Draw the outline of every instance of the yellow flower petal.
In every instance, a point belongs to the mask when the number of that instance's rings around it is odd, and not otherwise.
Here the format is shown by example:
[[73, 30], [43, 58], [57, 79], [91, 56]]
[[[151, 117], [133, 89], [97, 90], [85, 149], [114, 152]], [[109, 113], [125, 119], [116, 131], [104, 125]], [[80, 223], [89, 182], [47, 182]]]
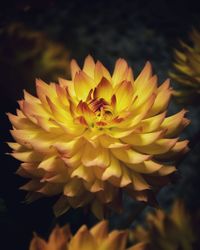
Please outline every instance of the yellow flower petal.
[[113, 249], [124, 250], [125, 248], [127, 236], [127, 233], [126, 232], [114, 231], [110, 233], [106, 243], [102, 246], [105, 246], [105, 249]]
[[17, 152], [11, 153], [12, 156], [18, 160], [24, 162], [40, 162], [43, 158], [44, 157], [40, 154], [33, 151], [25, 151], [23, 152]]
[[134, 149], [138, 150], [140, 152], [148, 154], [152, 154], [156, 155], [159, 154], [163, 154], [170, 150], [176, 143], [178, 139], [174, 138], [176, 139], [160, 139], [156, 141], [156, 142], [146, 146], [134, 146]]
[[82, 179], [88, 182], [92, 182], [94, 180], [94, 176], [92, 172], [89, 172], [87, 168], [85, 166], [81, 165], [79, 166], [72, 172], [71, 177], [77, 177]]
[[115, 66], [113, 74], [112, 79], [113, 86], [115, 86], [119, 83], [121, 83], [124, 79], [125, 81], [128, 71], [128, 67], [127, 63], [123, 58], [122, 60], [121, 58], [117, 60]]
[[134, 187], [135, 190], [140, 191], [148, 189], [150, 189], [150, 186], [149, 185], [142, 176], [142, 175], [139, 174], [135, 172], [135, 173], [132, 174], [132, 183]]
[[141, 87], [143, 89], [145, 85], [147, 88], [148, 84], [148, 80], [151, 76], [152, 74], [152, 70], [150, 62], [147, 62], [144, 67], [140, 74], [139, 75], [136, 79], [134, 83], [134, 86], [136, 90], [136, 92], [140, 90]]
[[78, 74], [80, 72], [80, 68], [77, 63], [76, 60], [72, 59], [70, 63], [72, 77], [73, 81], [77, 72]]
[[101, 244], [102, 240], [106, 239], [107, 238], [108, 230], [108, 222], [104, 220], [100, 222], [96, 225], [90, 229], [90, 231], [94, 238]]
[[84, 192], [82, 183], [81, 182], [81, 181], [75, 178], [73, 178], [73, 179], [66, 183], [64, 187], [64, 192], [63, 190], [64, 195], [65, 195], [70, 197], [79, 196]]
[[158, 171], [163, 165], [150, 160], [147, 160], [142, 163], [138, 164], [127, 164], [128, 167], [139, 173], [146, 174], [152, 173]]
[[165, 111], [167, 107], [169, 103], [169, 102], [172, 92], [170, 89], [168, 90], [160, 91], [157, 95], [155, 99], [154, 103], [151, 109], [151, 112], [149, 113], [149, 117], [156, 115], [162, 112], [164, 112], [164, 109]]
[[150, 158], [152, 156], [148, 155], [142, 154], [135, 151], [131, 149], [111, 149], [112, 152], [115, 157], [120, 160], [126, 163], [128, 163], [137, 164], [146, 160]]
[[53, 156], [48, 157], [44, 158], [38, 166], [38, 168], [44, 169], [44, 170], [52, 172], [50, 171], [56, 171], [57, 169], [62, 170], [64, 167], [65, 169], [64, 162], [57, 157], [53, 155]]
[[120, 164], [120, 162], [116, 159], [113, 157], [111, 157], [111, 161], [110, 164], [105, 170], [102, 176], [102, 180], [106, 180], [110, 178], [112, 176], [116, 176], [114, 177], [120, 178], [120, 177], [122, 174], [122, 170]]
[[107, 148], [129, 148], [130, 146], [128, 144], [122, 143], [119, 139], [110, 137], [111, 136], [103, 135], [99, 137], [99, 140], [102, 146], [102, 147]]
[[141, 131], [145, 133], [149, 133], [155, 131], [159, 129], [166, 115], [166, 112], [164, 112], [162, 113], [157, 115], [150, 118], [149, 118], [142, 120], [140, 124], [138, 124], [137, 131]]
[[84, 250], [93, 250], [97, 247], [94, 239], [89, 231], [85, 225], [83, 225], [78, 231], [74, 237], [72, 239], [69, 244], [69, 245], [68, 249], [71, 250], [79, 249]]
[[97, 98], [102, 98], [106, 100], [108, 102], [110, 101], [113, 93], [113, 89], [111, 84], [107, 79], [103, 77], [97, 86], [95, 90], [94, 97]]
[[93, 58], [91, 57], [93, 56], [88, 55], [85, 60], [84, 62], [83, 71], [87, 74], [92, 78], [94, 78], [95, 63]]
[[[134, 96], [137, 97], [136, 101], [134, 102], [134, 106], [137, 107], [138, 107], [147, 101], [152, 95], [156, 93], [157, 85], [157, 75], [153, 76], [149, 79], [147, 80], [145, 85], [145, 82], [139, 86], [137, 87], [139, 88], [135, 90]], [[135, 88], [135, 84], [136, 84], [135, 82], [134, 86]], [[137, 82], [137, 79], [136, 80]]]
[[119, 112], [125, 109], [129, 108], [129, 107], [133, 100], [133, 87], [131, 83], [132, 82], [123, 81], [119, 86], [116, 91], [115, 95], [116, 97], [116, 112]]
[[101, 147], [97, 148], [94, 148], [91, 144], [87, 143], [83, 152], [82, 158], [82, 162], [86, 167], [99, 166], [104, 168], [105, 167], [109, 165], [110, 161], [109, 153], [108, 150]]
[[96, 198], [92, 203], [91, 209], [93, 213], [96, 217], [100, 219], [104, 218], [104, 215], [103, 206], [100, 201], [99, 202]]
[[184, 119], [184, 116], [186, 112], [187, 111], [183, 110], [178, 113], [172, 116], [165, 118], [165, 119], [162, 124], [161, 127], [167, 130], [166, 135], [166, 136], [171, 137], [175, 136], [180, 133], [178, 132], [190, 123], [188, 119]]
[[107, 80], [111, 81], [111, 76], [109, 72], [103, 65], [101, 62], [97, 61], [96, 65], [95, 66], [94, 77], [95, 83], [97, 83], [98, 84], [104, 76]]
[[92, 81], [83, 71], [79, 71], [81, 72], [76, 73], [74, 80], [74, 87], [76, 95], [79, 100], [84, 100], [82, 101], [86, 100], [87, 96], [88, 96], [89, 92], [92, 87], [93, 86]]
[[40, 238], [39, 238], [36, 234], [31, 242], [30, 246], [30, 250], [37, 250], [35, 249], [42, 250], [47, 250], [48, 248], [47, 249], [47, 244], [44, 240]]
[[76, 95], [74, 87], [73, 81], [69, 81], [62, 78], [59, 78], [58, 80], [61, 87], [63, 88], [67, 88], [68, 91], [71, 97], [73, 97], [73, 101], [76, 102], [76, 98], [75, 100]]
[[134, 132], [126, 137], [123, 137], [121, 140], [126, 143], [129, 144], [138, 146], [142, 146], [151, 144], [155, 141], [159, 139], [163, 133], [162, 129], [161, 131], [158, 131], [150, 133], [144, 133], [138, 134], [134, 133]]
[[53, 208], [54, 213], [56, 217], [58, 217], [65, 213], [66, 212], [70, 209], [70, 206], [68, 200], [65, 196], [60, 196], [60, 197], [54, 205]]

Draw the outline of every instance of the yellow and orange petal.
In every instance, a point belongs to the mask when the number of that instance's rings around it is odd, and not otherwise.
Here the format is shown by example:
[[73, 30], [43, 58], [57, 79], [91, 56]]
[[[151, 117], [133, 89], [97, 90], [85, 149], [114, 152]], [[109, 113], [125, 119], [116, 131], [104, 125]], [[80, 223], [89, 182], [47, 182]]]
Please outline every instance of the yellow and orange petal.
[[198, 102], [198, 100], [200, 93], [200, 76], [199, 78], [200, 70], [200, 33], [197, 29], [193, 29], [189, 36], [191, 43], [190, 45], [182, 41], [181, 40], [179, 49], [174, 49], [174, 59], [175, 59], [173, 64], [174, 68], [173, 72], [170, 72], [170, 77], [177, 83], [177, 90], [173, 92], [176, 98], [177, 96], [177, 100], [186, 103]]
[[96, 225], [89, 229], [84, 225], [78, 230], [74, 236], [72, 235], [68, 226], [61, 227], [57, 226], [54, 228], [49, 237], [48, 242], [36, 235], [34, 235], [29, 248], [31, 250], [94, 250], [92, 249], [101, 250], [131, 250], [135, 249], [131, 247], [127, 248], [127, 231], [121, 231], [115, 230], [109, 233], [108, 229], [108, 225], [107, 221], [101, 221]]
[[48, 196], [61, 195], [54, 207], [55, 215], [60, 215], [71, 207], [75, 208], [89, 205], [94, 214], [99, 218], [103, 218], [106, 208], [113, 208], [120, 212], [121, 206], [121, 195], [126, 192], [135, 199], [148, 202], [154, 190], [157, 191], [169, 181], [169, 175], [175, 171], [174, 162], [179, 155], [187, 151], [187, 140], [179, 140], [180, 132], [190, 123], [185, 117], [185, 109], [171, 116], [167, 116], [167, 108], [172, 92], [168, 80], [158, 87], [156, 75], [152, 75], [151, 63], [147, 62], [143, 70], [134, 81], [132, 70], [124, 59], [117, 60], [113, 74], [110, 74], [103, 64], [89, 56], [85, 60], [82, 70], [75, 60], [71, 61], [72, 80], [59, 79], [59, 84], [53, 83], [47, 84], [41, 80], [36, 80], [36, 97], [24, 91], [24, 99], [19, 102], [19, 108], [16, 115], [7, 114], [13, 126], [11, 133], [16, 142], [8, 144], [14, 151], [10, 154], [22, 163], [17, 173], [32, 180], [21, 188], [29, 191], [28, 200], [33, 200], [42, 195]]

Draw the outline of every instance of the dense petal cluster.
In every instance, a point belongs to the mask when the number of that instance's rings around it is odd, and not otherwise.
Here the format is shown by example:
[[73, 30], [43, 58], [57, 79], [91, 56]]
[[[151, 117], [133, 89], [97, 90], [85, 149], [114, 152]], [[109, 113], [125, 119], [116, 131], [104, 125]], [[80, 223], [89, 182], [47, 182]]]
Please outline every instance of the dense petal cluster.
[[183, 203], [180, 201], [176, 201], [173, 206], [172, 210], [169, 214], [161, 210], [157, 210], [154, 214], [149, 214], [147, 217], [147, 224], [146, 228], [139, 226], [131, 233], [132, 239], [140, 243], [135, 245], [141, 250], [192, 250], [199, 249], [199, 246], [197, 246], [199, 237], [199, 221], [200, 217], [197, 213], [190, 215], [186, 210]]
[[176, 81], [179, 85], [179, 89], [176, 91], [174, 93], [178, 100], [184, 102], [191, 102], [198, 101], [200, 93], [200, 32], [194, 29], [191, 33], [190, 35], [191, 45], [185, 43], [185, 42], [181, 41], [180, 44], [180, 49], [174, 51], [175, 61], [173, 65], [174, 65], [174, 72], [170, 72], [170, 77]]
[[88, 55], [81, 70], [75, 60], [71, 61], [72, 80], [59, 79], [59, 84], [47, 84], [41, 80], [37, 80], [36, 84], [37, 98], [24, 91], [24, 99], [18, 102], [21, 109], [17, 109], [17, 115], [7, 114], [13, 126], [11, 133], [16, 142], [8, 144], [13, 150], [12, 156], [23, 162], [18, 170], [18, 174], [32, 179], [22, 189], [29, 191], [29, 200], [33, 200], [42, 194], [49, 196], [61, 194], [59, 199], [54, 208], [57, 216], [72, 207], [81, 207], [89, 204], [94, 214], [99, 218], [104, 215], [105, 207], [112, 207], [119, 210], [122, 190], [137, 200], [147, 201], [151, 190], [156, 191], [168, 181], [168, 175], [175, 171], [173, 163], [178, 153], [186, 152], [188, 140], [179, 141], [178, 134], [189, 123], [185, 116], [185, 109], [172, 116], [166, 117], [167, 109], [171, 94], [168, 80], [158, 87], [156, 75], [152, 75], [151, 65], [148, 61], [139, 76], [134, 80], [132, 70], [123, 59], [117, 60], [112, 76], [99, 60], [95, 63], [92, 57]]
[[35, 235], [31, 242], [29, 250], [95, 250], [123, 250], [128, 249], [126, 250], [131, 250], [134, 248], [126, 248], [127, 242], [127, 232], [123, 231], [119, 231], [115, 230], [109, 233], [108, 230], [108, 224], [106, 221], [102, 221], [90, 229], [90, 230], [84, 225], [78, 230], [74, 236], [72, 236], [68, 226], [61, 228], [57, 226], [52, 232], [47, 242], [41, 238]]

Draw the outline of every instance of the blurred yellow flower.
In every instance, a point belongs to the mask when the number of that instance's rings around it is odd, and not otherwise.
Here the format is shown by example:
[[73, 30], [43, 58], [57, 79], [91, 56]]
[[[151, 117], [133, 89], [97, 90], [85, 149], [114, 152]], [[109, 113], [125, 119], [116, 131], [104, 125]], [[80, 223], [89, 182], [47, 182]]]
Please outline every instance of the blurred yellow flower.
[[[22, 23], [14, 22], [1, 28], [0, 29], [0, 38], [1, 42], [0, 53], [0, 62], [2, 66], [1, 73], [1, 80], [8, 96], [1, 97], [6, 99], [15, 100], [19, 98], [21, 89], [33, 90], [32, 86], [36, 75], [48, 81], [57, 81], [58, 77], [62, 77], [69, 76], [69, 62], [70, 64], [69, 55], [69, 50], [59, 43], [50, 39], [43, 32], [30, 29]], [[17, 82], [14, 80], [18, 79]]]
[[49, 196], [62, 194], [54, 208], [56, 215], [63, 213], [71, 207], [75, 208], [90, 205], [94, 214], [99, 218], [104, 216], [105, 208], [111, 207], [118, 211], [121, 209], [120, 202], [122, 190], [126, 191], [133, 198], [142, 201], [147, 201], [150, 196], [152, 188], [156, 191], [168, 182], [168, 177], [175, 169], [173, 162], [178, 153], [187, 151], [187, 140], [179, 141], [178, 134], [188, 124], [188, 120], [184, 118], [185, 110], [166, 118], [166, 113], [171, 94], [168, 79], [158, 88], [156, 75], [152, 75], [151, 65], [148, 61], [139, 76], [134, 81], [132, 70], [123, 59], [117, 60], [112, 77], [106, 68], [98, 60], [96, 64], [92, 57], [88, 56], [85, 60], [82, 71], [75, 60], [71, 60], [71, 68], [72, 80], [59, 79], [59, 84], [52, 83], [48, 85], [40, 79], [36, 81], [37, 98], [24, 91], [24, 99], [19, 102], [20, 109], [17, 110], [17, 115], [7, 114], [13, 126], [11, 133], [16, 142], [8, 144], [13, 150], [12, 156], [23, 162], [17, 174], [33, 179], [21, 188], [29, 192], [28, 201], [36, 199], [41, 194]]
[[126, 248], [127, 242], [127, 231], [121, 231], [115, 230], [110, 233], [108, 231], [108, 224], [106, 221], [102, 221], [90, 229], [90, 230], [84, 225], [78, 230], [74, 236], [72, 236], [68, 226], [61, 228], [59, 226], [55, 227], [50, 236], [47, 242], [41, 238], [35, 235], [31, 242], [29, 250], [95, 250], [123, 250], [127, 249], [128, 250], [132, 250], [132, 248]]
[[[183, 203], [180, 201], [176, 201], [172, 207], [172, 211], [168, 214], [161, 210], [157, 210], [154, 214], [149, 214], [147, 217], [147, 227], [138, 226], [135, 230], [131, 232], [131, 239], [138, 242], [138, 246], [141, 246], [141, 250], [186, 250], [199, 249], [196, 244], [199, 236], [197, 231], [199, 231], [199, 216], [194, 216], [198, 221], [193, 221], [191, 216], [186, 210]], [[196, 228], [195, 229], [194, 224], [196, 224]]]
[[174, 95], [176, 96], [178, 101], [192, 103], [190, 102], [198, 101], [200, 93], [200, 32], [194, 29], [193, 30], [190, 35], [191, 45], [189, 45], [182, 41], [180, 43], [180, 48], [179, 50], [175, 49], [174, 52], [175, 61], [173, 65], [174, 65], [174, 72], [170, 72], [170, 76], [175, 82], [179, 83], [179, 89], [176, 90], [178, 91], [174, 91]]

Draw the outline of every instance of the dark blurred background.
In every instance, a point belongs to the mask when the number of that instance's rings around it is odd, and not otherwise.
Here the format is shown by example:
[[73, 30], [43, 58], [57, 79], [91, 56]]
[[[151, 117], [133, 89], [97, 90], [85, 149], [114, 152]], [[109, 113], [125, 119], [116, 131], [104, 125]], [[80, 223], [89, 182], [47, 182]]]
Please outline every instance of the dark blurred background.
[[[74, 210], [55, 221], [52, 211], [52, 205], [56, 199], [52, 198], [43, 199], [29, 205], [23, 203], [25, 193], [18, 190], [19, 186], [27, 181], [14, 174], [20, 163], [6, 155], [10, 150], [5, 142], [12, 140], [9, 131], [11, 127], [5, 113], [10, 112], [14, 113], [17, 107], [17, 100], [22, 99], [23, 88], [34, 94], [35, 78], [39, 77], [48, 82], [57, 80], [58, 76], [69, 77], [69, 59], [76, 58], [81, 64], [85, 56], [89, 54], [100, 60], [112, 71], [115, 60], [119, 57], [124, 57], [134, 69], [136, 76], [147, 60], [151, 61], [155, 72], [159, 75], [160, 83], [168, 77], [168, 73], [172, 65], [173, 49], [178, 46], [179, 39], [188, 40], [188, 34], [194, 26], [200, 30], [200, 6], [194, 1], [173, 1], [155, 0], [149, 1], [141, 0], [129, 1], [124, 0], [106, 1], [72, 0], [64, 1], [44, 0], [8, 1], [0, 4], [0, 65], [1, 103], [0, 107], [1, 113], [1, 139], [0, 190], [0, 239], [7, 243], [2, 249], [28, 249], [28, 244], [34, 231], [43, 236], [47, 236], [55, 224], [69, 222], [74, 232], [82, 223], [92, 224], [96, 221], [91, 215], [88, 219], [81, 209]], [[200, 200], [200, 183], [199, 148], [200, 108], [196, 106], [187, 106], [189, 118], [193, 121], [183, 136], [192, 140], [191, 151], [179, 165], [179, 179], [170, 184], [161, 191], [158, 197], [160, 205], [167, 208], [177, 196], [183, 197], [191, 210], [199, 208]], [[119, 228], [123, 220], [129, 212], [134, 210], [137, 205], [127, 203], [125, 213], [120, 217], [111, 218], [111, 224]], [[170, 108], [170, 112], [175, 112], [184, 107], [173, 102]]]

